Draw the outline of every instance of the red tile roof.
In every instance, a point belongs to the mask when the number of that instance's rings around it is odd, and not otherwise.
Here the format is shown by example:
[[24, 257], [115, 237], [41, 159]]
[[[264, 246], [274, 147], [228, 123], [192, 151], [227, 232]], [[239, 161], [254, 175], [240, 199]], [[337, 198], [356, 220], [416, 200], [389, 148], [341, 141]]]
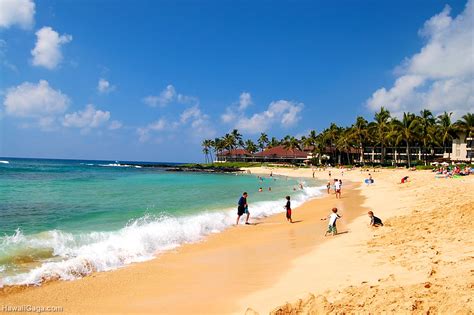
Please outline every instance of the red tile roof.
[[274, 157], [293, 158], [307, 158], [308, 154], [307, 153], [297, 149], [291, 150], [286, 149], [282, 146], [275, 146], [277, 147], [268, 148], [261, 152], [256, 153], [255, 156], [264, 157]]
[[232, 150], [225, 151], [220, 155], [225, 156], [244, 156], [242, 155], [248, 156], [252, 156], [252, 154], [246, 150], [244, 149], [234, 149]]

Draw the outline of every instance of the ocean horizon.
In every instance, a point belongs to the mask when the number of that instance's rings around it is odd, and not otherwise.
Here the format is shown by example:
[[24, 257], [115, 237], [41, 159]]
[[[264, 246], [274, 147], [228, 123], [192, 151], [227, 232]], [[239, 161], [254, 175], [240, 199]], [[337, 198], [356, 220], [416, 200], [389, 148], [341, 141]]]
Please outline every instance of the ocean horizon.
[[[29, 284], [38, 285], [49, 279], [72, 280], [97, 271], [108, 271], [133, 263], [151, 259], [160, 253], [176, 248], [183, 244], [200, 241], [210, 234], [221, 232], [235, 223], [237, 201], [244, 190], [249, 192], [249, 208], [252, 219], [261, 218], [284, 211], [284, 196], [292, 195], [293, 208], [321, 194], [322, 181], [281, 177], [260, 177], [249, 174], [212, 174], [180, 172], [169, 172], [161, 168], [151, 168], [132, 165], [139, 163], [178, 165], [183, 163], [128, 161], [45, 159], [0, 158], [0, 262], [1, 286]], [[303, 181], [305, 189], [298, 188]], [[257, 192], [261, 186], [264, 192]]]

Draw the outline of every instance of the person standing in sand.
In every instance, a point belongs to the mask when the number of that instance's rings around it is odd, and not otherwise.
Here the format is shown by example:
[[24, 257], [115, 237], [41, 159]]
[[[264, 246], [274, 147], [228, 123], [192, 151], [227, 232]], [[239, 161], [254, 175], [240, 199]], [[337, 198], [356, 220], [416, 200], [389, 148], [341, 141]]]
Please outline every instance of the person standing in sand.
[[340, 199], [341, 197], [341, 188], [342, 182], [340, 180], [336, 180], [334, 184], [335, 190], [335, 194], [337, 199]]
[[249, 224], [249, 222], [248, 222], [250, 214], [248, 210], [247, 198], [248, 196], [247, 192], [244, 192], [240, 198], [238, 202], [237, 216], [236, 225], [240, 224], [239, 223], [240, 217], [244, 214], [246, 214], [247, 215], [245, 224]]
[[288, 222], [293, 223], [291, 215], [292, 215], [291, 205], [290, 200], [290, 196], [286, 196], [286, 201], [287, 199], [286, 205], [284, 206], [286, 210], [286, 216]]
[[330, 191], [331, 185], [330, 181], [328, 181], [326, 187], [327, 189], [327, 193], [330, 194]]
[[332, 233], [333, 236], [337, 235], [337, 231], [336, 224], [337, 219], [343, 217], [337, 214], [338, 209], [337, 208], [333, 208], [332, 211], [332, 213], [327, 217], [321, 220], [329, 220], [328, 226], [328, 230], [326, 231], [325, 236], [326, 236], [331, 233]]

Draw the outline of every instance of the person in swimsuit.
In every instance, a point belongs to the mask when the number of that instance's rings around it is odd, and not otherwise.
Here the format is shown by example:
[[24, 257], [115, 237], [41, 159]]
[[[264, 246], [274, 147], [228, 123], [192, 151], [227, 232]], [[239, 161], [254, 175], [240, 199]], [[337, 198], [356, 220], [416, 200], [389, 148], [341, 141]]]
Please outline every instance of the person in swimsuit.
[[247, 192], [244, 192], [240, 198], [238, 202], [237, 216], [236, 225], [240, 224], [239, 223], [240, 218], [244, 213], [247, 214], [245, 225], [250, 223], [248, 222], [250, 214], [248, 210], [247, 197], [248, 196]]
[[286, 201], [287, 199], [286, 205], [284, 206], [286, 210], [286, 216], [288, 222], [293, 223], [291, 215], [292, 215], [291, 205], [290, 200], [290, 196], [286, 196]]

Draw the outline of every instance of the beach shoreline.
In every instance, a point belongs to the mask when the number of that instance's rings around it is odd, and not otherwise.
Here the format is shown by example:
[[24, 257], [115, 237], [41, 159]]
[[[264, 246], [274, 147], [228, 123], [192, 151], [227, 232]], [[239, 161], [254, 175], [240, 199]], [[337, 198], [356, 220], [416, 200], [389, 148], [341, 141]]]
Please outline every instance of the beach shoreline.
[[[326, 224], [318, 222], [321, 216], [325, 216], [332, 198], [319, 198], [310, 200], [294, 210], [294, 218], [296, 223], [291, 225], [285, 221], [283, 213], [274, 215], [257, 222], [258, 225], [234, 227], [221, 233], [209, 236], [202, 242], [185, 245], [169, 253], [161, 254], [151, 261], [130, 265], [124, 268], [108, 272], [94, 273], [81, 279], [73, 281], [52, 281], [39, 287], [19, 288], [4, 289], [0, 297], [0, 302], [7, 304], [35, 304], [51, 302], [50, 296], [54, 296], [64, 302], [65, 312], [90, 312], [92, 305], [82, 306], [80, 302], [91, 300], [90, 303], [95, 305], [98, 297], [93, 293], [104, 289], [87, 290], [91, 295], [84, 294], [85, 288], [100, 282], [97, 287], [108, 286], [112, 283], [124, 283], [125, 279], [133, 278], [135, 274], [148, 272], [151, 268], [161, 282], [161, 291], [165, 291], [164, 287], [176, 286], [183, 282], [183, 275], [174, 274], [168, 285], [164, 285], [165, 281], [158, 270], [175, 269], [178, 263], [183, 265], [184, 270], [189, 269], [193, 260], [209, 259], [200, 256], [199, 252], [203, 250], [214, 253], [215, 260], [226, 260], [228, 256], [238, 260], [233, 263], [236, 274], [229, 276], [228, 263], [219, 271], [224, 277], [238, 279], [240, 275], [248, 274], [247, 266], [255, 266], [261, 264], [266, 264], [270, 266], [269, 270], [259, 269], [251, 272], [251, 278], [258, 282], [264, 281], [266, 286], [272, 285], [274, 275], [279, 273], [271, 268], [286, 269], [278, 266], [288, 266], [294, 255], [300, 255], [317, 244], [308, 235], [312, 230], [306, 218], [312, 216], [311, 209], [316, 204], [327, 203], [327, 206], [321, 206], [321, 212], [317, 218], [311, 218], [320, 226], [319, 237], [324, 233]], [[251, 291], [254, 284], [250, 283], [242, 283], [231, 288], [227, 298], [221, 297], [223, 302], [213, 308], [217, 314], [222, 311], [233, 312], [237, 309], [231, 306], [235, 297]], [[272, 239], [278, 239], [277, 250], [282, 253], [274, 260], [270, 260], [264, 257], [270, 255], [270, 250], [276, 250]], [[197, 272], [187, 276], [192, 286], [199, 285], [206, 280], [196, 276]], [[121, 312], [134, 312], [130, 309], [120, 309], [115, 302], [101, 309], [101, 311], [115, 310]], [[165, 310], [167, 305], [170, 312], [186, 313], [189, 308], [181, 311], [172, 308], [170, 301], [164, 301], [159, 307]], [[209, 311], [207, 303], [203, 304], [196, 299], [198, 309]], [[110, 297], [107, 293], [101, 298], [101, 305], [106, 305]], [[214, 296], [219, 296], [219, 286], [208, 288], [208, 292], [215, 290]], [[209, 277], [216, 273], [216, 266], [210, 269], [206, 268]], [[252, 252], [254, 256], [251, 260], [246, 250], [249, 246], [254, 248]], [[151, 296], [155, 292], [160, 290], [154, 287], [146, 287]], [[129, 288], [121, 286], [123, 295], [129, 298], [128, 292]], [[295, 234], [289, 239], [285, 239], [290, 231]], [[173, 292], [166, 292], [171, 300]], [[177, 298], [181, 293], [176, 292], [173, 300]], [[259, 254], [263, 250], [269, 255]], [[299, 234], [306, 235], [300, 239]], [[167, 274], [172, 274], [166, 271], [160, 271]], [[262, 236], [262, 240], [255, 241]], [[302, 218], [302, 213], [307, 213]], [[115, 297], [120, 296], [116, 292]], [[201, 267], [199, 273], [203, 272]], [[222, 283], [226, 285], [227, 281]]]
[[[434, 179], [433, 174], [427, 171], [385, 170], [370, 171], [350, 170], [330, 169], [333, 177], [343, 179], [343, 198], [337, 201], [333, 194], [308, 201], [294, 211], [295, 224], [286, 223], [283, 212], [264, 219], [255, 225], [234, 227], [218, 234], [211, 235], [202, 242], [185, 245], [176, 250], [161, 255], [151, 261], [134, 264], [115, 271], [96, 273], [74, 282], [55, 281], [37, 288], [29, 288], [13, 293], [0, 293], [0, 303], [6, 305], [62, 305], [66, 313], [163, 313], [184, 314], [195, 313], [206, 314], [229, 313], [242, 314], [246, 312], [264, 314], [276, 310], [283, 314], [289, 314], [293, 311], [315, 310], [326, 313], [348, 309], [373, 312], [387, 310], [382, 303], [361, 293], [384, 288], [383, 286], [410, 288], [429, 282], [438, 288], [444, 283], [429, 276], [431, 266], [425, 266], [418, 261], [417, 255], [426, 254], [414, 244], [412, 262], [405, 257], [402, 247], [394, 247], [392, 252], [387, 253], [385, 247], [392, 249], [394, 241], [391, 235], [396, 232], [397, 242], [402, 242], [406, 235], [397, 233], [396, 228], [402, 230], [407, 225], [409, 235], [413, 211], [435, 211], [440, 205], [432, 202], [443, 191], [460, 195], [459, 199], [447, 198], [453, 204], [473, 210], [467, 203], [474, 200], [468, 193], [474, 186], [474, 176], [458, 179]], [[313, 178], [312, 169], [250, 168], [252, 174]], [[340, 209], [343, 216], [338, 228], [342, 235], [324, 238], [327, 222], [321, 220], [335, 205]], [[462, 238], [463, 250], [457, 254], [459, 265], [455, 272], [470, 272], [466, 268], [472, 261], [473, 244]], [[403, 301], [398, 308], [389, 303], [394, 311], [408, 311], [416, 303], [393, 288], [392, 295]], [[376, 230], [368, 227], [367, 210], [373, 210], [387, 225]], [[472, 272], [467, 277], [451, 276], [461, 288], [473, 283]], [[315, 172], [315, 179], [328, 179], [328, 169]], [[370, 172], [376, 182], [369, 186], [362, 183]], [[411, 181], [406, 184], [399, 184], [400, 178], [410, 174]], [[464, 310], [472, 308], [472, 302], [467, 301]], [[434, 296], [431, 303], [443, 303]], [[424, 239], [423, 233], [411, 237]], [[473, 232], [467, 231], [466, 238]], [[447, 306], [451, 302], [444, 299]]]

